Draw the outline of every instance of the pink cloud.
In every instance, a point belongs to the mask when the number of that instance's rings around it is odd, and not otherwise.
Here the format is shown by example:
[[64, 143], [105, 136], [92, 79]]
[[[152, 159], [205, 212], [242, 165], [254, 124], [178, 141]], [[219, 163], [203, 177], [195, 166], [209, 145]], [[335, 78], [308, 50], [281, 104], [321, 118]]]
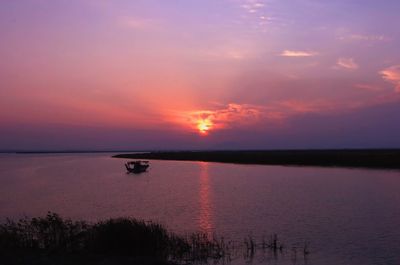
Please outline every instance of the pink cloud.
[[337, 62], [337, 66], [338, 66], [345, 69], [351, 70], [355, 70], [359, 68], [359, 65], [355, 62], [353, 58], [339, 58]]
[[318, 100], [311, 101], [289, 100], [286, 100], [278, 102], [277, 107], [283, 109], [286, 113], [287, 116], [292, 116], [290, 115], [305, 113], [318, 112], [324, 110], [326, 110], [332, 108], [331, 103], [330, 103], [326, 101]]
[[157, 28], [158, 27], [158, 23], [154, 19], [150, 19], [135, 17], [126, 16], [122, 16], [116, 19], [119, 26], [130, 29], [139, 30], [152, 30]]
[[380, 91], [383, 89], [380, 87], [375, 85], [365, 84], [357, 84], [353, 86], [356, 87], [356, 88], [368, 91]]
[[306, 51], [290, 50], [284, 50], [280, 55], [280, 56], [289, 57], [310, 57], [318, 55], [318, 53], [310, 51]]
[[259, 10], [263, 8], [265, 5], [266, 4], [261, 1], [257, 0], [245, 0], [243, 4], [241, 4], [241, 7], [245, 9], [247, 12], [251, 13], [255, 13]]
[[400, 92], [400, 65], [394, 65], [379, 72], [384, 80], [391, 83], [395, 85], [395, 90], [396, 92]]
[[341, 36], [338, 38], [341, 40], [357, 41], [374, 42], [381, 41], [385, 41], [389, 40], [389, 38], [383, 35], [372, 35], [354, 34], [349, 34], [351, 35]]

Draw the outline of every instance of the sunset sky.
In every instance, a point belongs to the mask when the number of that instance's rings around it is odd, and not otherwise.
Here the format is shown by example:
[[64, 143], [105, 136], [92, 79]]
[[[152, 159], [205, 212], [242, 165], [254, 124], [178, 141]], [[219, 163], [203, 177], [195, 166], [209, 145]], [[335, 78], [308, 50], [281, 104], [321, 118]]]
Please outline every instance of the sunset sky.
[[400, 147], [400, 0], [352, 0], [164, 0], [23, 0], [25, 1], [0, 1], [0, 150], [199, 149], [358, 148]]

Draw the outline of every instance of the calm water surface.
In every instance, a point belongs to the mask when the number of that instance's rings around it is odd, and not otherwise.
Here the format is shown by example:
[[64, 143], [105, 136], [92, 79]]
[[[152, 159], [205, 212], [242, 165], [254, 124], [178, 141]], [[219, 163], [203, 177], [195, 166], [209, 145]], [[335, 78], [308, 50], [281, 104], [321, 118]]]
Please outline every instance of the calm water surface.
[[[152, 161], [149, 172], [138, 175], [126, 175], [123, 165], [125, 160], [111, 158], [109, 154], [87, 154], [83, 155], [0, 155], [0, 218], [43, 215], [52, 210], [66, 217], [76, 219], [95, 220], [113, 217], [129, 216], [147, 220], [155, 220], [164, 224], [170, 229], [179, 233], [198, 231], [217, 234], [229, 239], [240, 241], [249, 234], [258, 239], [276, 232], [285, 244], [289, 252], [272, 259], [268, 253], [255, 258], [253, 264], [400, 264], [400, 172], [371, 170], [326, 168], [243, 165], [197, 162]], [[308, 241], [311, 253], [305, 261], [301, 254], [294, 260], [292, 246], [301, 246]], [[245, 260], [237, 259], [233, 264], [243, 264]]]

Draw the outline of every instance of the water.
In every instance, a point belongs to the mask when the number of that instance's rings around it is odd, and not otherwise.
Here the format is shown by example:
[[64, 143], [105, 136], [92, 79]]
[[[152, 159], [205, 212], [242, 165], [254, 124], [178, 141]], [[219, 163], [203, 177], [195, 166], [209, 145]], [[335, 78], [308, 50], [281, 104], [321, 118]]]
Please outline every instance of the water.
[[[400, 171], [329, 168], [243, 165], [197, 162], [152, 161], [149, 172], [137, 175], [126, 174], [123, 165], [125, 160], [111, 158], [109, 154], [64, 155], [0, 155], [0, 218], [45, 215], [49, 210], [73, 219], [97, 220], [113, 217], [129, 216], [147, 220], [154, 220], [165, 224], [169, 229], [182, 234], [198, 231], [217, 234], [232, 240], [241, 241], [250, 234], [256, 239], [276, 233], [285, 244], [287, 252], [274, 258], [268, 253], [258, 256], [252, 261], [256, 264], [400, 264]], [[311, 253], [305, 261], [300, 253], [295, 260], [292, 246], [301, 246], [308, 242]], [[244, 264], [244, 260], [239, 258], [232, 264]]]

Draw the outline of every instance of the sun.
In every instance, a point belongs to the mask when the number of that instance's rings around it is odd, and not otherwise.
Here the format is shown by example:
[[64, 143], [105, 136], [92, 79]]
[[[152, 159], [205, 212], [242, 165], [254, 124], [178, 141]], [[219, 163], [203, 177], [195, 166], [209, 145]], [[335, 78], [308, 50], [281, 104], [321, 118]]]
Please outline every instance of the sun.
[[200, 134], [206, 135], [210, 129], [211, 129], [213, 124], [212, 123], [209, 119], [202, 119], [197, 122], [197, 129], [198, 129]]

